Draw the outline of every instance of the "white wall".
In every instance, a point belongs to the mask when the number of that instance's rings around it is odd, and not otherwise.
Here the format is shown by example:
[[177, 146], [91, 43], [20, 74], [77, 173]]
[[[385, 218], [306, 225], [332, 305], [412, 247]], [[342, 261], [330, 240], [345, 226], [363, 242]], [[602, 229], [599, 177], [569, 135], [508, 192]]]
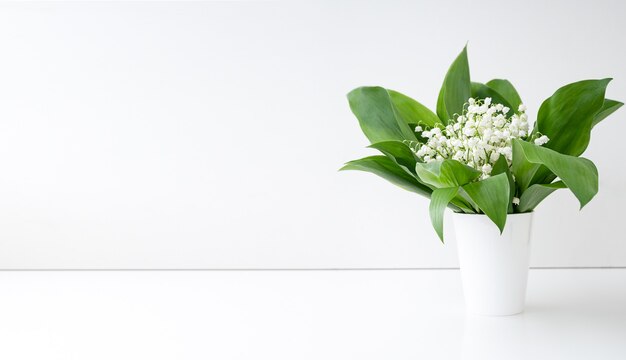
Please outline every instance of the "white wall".
[[[532, 113], [560, 85], [585, 78], [614, 77], [607, 96], [626, 100], [625, 6], [619, 2], [534, 1], [529, 3], [490, 1], [436, 2], [326, 2], [308, 3], [30, 3], [0, 4], [0, 268], [223, 268], [456, 267], [454, 235], [448, 230], [448, 243], [442, 247], [431, 228], [427, 214], [428, 201], [396, 188], [369, 174], [336, 171], [344, 162], [371, 153], [347, 105], [344, 94], [359, 85], [381, 85], [404, 92], [432, 107], [447, 67], [468, 40], [473, 80], [507, 77], [517, 86]], [[587, 156], [596, 162], [601, 175], [599, 195], [581, 213], [572, 195], [564, 191], [551, 197], [537, 211], [532, 266], [626, 266], [626, 236], [623, 231], [626, 175], [622, 135], [626, 128], [626, 113], [623, 109], [596, 129]]]

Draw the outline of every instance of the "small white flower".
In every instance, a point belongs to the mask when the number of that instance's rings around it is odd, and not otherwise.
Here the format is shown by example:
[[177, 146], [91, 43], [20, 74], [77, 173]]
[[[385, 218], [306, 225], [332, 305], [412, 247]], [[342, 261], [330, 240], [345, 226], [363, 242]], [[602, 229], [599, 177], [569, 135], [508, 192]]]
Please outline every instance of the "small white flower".
[[[495, 163], [502, 157], [511, 165], [512, 157], [512, 139], [520, 138], [525, 140], [529, 133], [528, 117], [525, 112], [526, 108], [519, 106], [519, 113], [506, 114], [512, 110], [500, 104], [494, 103], [492, 98], [488, 98], [483, 100], [471, 98], [466, 102], [466, 107], [461, 114], [450, 120], [446, 126], [434, 127], [430, 129], [425, 129], [420, 126], [416, 126], [415, 131], [420, 133], [424, 142], [412, 147], [418, 158], [422, 161], [427, 163], [447, 159], [454, 159], [481, 172], [480, 180], [489, 177]], [[549, 139], [545, 136], [541, 136], [533, 141], [539, 145], [545, 144]]]
[[507, 157], [512, 155], [512, 147], [508, 146], [500, 148], [497, 151], [503, 155], [507, 156]]
[[549, 139], [546, 135], [542, 135], [542, 136], [534, 140], [535, 145], [539, 145], [540, 146], [546, 144], [549, 140]]
[[515, 205], [519, 205], [520, 201], [520, 199], [516, 197], [514, 197], [512, 201], [513, 204]]
[[520, 112], [524, 112], [528, 109], [527, 108], [524, 104], [520, 104], [518, 110]]
[[465, 127], [463, 130], [463, 132], [466, 136], [470, 137], [475, 135], [476, 131], [476, 129], [471, 127]]

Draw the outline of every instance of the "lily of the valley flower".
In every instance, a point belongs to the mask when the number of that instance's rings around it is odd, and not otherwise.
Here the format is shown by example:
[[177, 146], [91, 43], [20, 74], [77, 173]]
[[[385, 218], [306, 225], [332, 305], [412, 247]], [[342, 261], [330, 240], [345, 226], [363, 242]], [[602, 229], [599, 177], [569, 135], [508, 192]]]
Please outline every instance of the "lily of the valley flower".
[[[439, 161], [445, 159], [455, 159], [482, 172], [481, 178], [486, 178], [490, 176], [493, 165], [503, 155], [510, 167], [512, 159], [512, 139], [520, 139], [529, 141], [530, 134], [526, 106], [522, 104], [518, 109], [518, 113], [509, 114], [511, 109], [501, 104], [493, 104], [491, 97], [483, 100], [469, 98], [462, 114], [456, 116], [447, 126], [435, 127], [431, 129], [424, 129], [420, 125], [414, 129], [427, 141], [424, 143], [412, 144], [412, 148], [419, 159], [425, 162]], [[549, 141], [548, 136], [542, 135], [533, 140], [536, 145], [543, 145]]]

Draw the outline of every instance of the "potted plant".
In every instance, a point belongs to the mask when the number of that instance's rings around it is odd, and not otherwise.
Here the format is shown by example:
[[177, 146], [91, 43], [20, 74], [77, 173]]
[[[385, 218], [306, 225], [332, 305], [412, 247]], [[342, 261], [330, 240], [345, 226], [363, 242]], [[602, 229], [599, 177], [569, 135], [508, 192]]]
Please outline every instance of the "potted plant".
[[442, 243], [444, 211], [452, 208], [466, 305], [470, 312], [489, 315], [507, 315], [523, 312], [529, 259], [529, 241], [533, 210], [540, 202], [557, 189], [569, 188], [583, 207], [594, 197], [598, 190], [598, 172], [591, 160], [580, 157], [587, 147], [592, 129], [621, 106], [621, 102], [605, 98], [605, 90], [611, 79], [585, 80], [563, 86], [543, 102], [532, 126], [519, 94], [508, 80], [496, 79], [483, 83], [471, 82], [466, 47], [449, 67], [439, 94], [435, 112], [405, 95], [382, 87], [359, 87], [348, 94], [349, 104], [372, 148], [382, 153], [346, 163], [342, 170], [359, 170], [373, 173], [409, 191], [430, 198], [429, 212], [432, 224]]

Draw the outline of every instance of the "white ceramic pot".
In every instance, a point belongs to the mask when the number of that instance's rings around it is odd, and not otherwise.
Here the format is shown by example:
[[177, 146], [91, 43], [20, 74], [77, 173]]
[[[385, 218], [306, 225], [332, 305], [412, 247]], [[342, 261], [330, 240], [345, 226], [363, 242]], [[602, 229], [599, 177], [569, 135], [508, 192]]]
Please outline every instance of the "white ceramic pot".
[[508, 214], [506, 225], [502, 234], [494, 223], [485, 215], [454, 213], [453, 218], [458, 248], [458, 253], [465, 300], [468, 312], [483, 315], [499, 316], [516, 314], [522, 312], [524, 308], [529, 261], [530, 245], [530, 234], [532, 219], [532, 213], [515, 214]]

